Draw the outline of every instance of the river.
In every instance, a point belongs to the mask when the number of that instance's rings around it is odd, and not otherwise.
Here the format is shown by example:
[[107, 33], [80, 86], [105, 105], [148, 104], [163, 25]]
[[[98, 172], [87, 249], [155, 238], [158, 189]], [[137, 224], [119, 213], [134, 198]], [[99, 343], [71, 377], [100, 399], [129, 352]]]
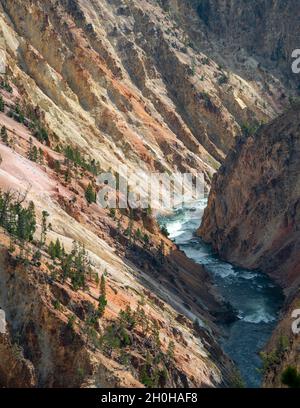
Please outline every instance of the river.
[[229, 263], [223, 261], [212, 251], [211, 247], [195, 236], [195, 232], [199, 227], [204, 210], [207, 204], [207, 198], [175, 211], [170, 215], [159, 218], [159, 223], [167, 228], [170, 238], [184, 251], [186, 255], [197, 263], [204, 265], [212, 276], [215, 284], [224, 297], [236, 310], [238, 314], [238, 320], [229, 325], [225, 326], [225, 333], [222, 344], [224, 350], [236, 364], [247, 387], [259, 387], [262, 381], [261, 364], [259, 353], [269, 339], [278, 319], [279, 312], [283, 301], [283, 295], [281, 289], [266, 275], [259, 271], [251, 271], [236, 267]]

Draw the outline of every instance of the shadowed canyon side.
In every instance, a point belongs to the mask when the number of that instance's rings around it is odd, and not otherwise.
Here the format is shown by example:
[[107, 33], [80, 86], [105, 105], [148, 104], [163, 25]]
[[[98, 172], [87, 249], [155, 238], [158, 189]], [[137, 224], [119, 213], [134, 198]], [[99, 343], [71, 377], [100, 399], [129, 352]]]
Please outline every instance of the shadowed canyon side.
[[[292, 332], [292, 311], [299, 308], [300, 266], [300, 105], [295, 105], [290, 111], [282, 115], [268, 125], [261, 127], [256, 134], [239, 139], [213, 180], [208, 206], [205, 212], [199, 234], [206, 242], [210, 243], [223, 259], [250, 269], [259, 269], [267, 273], [285, 289], [286, 301], [281, 320], [267, 348], [265, 382], [265, 386], [281, 386], [281, 373], [288, 365], [300, 368], [299, 351], [299, 335]], [[284, 346], [280, 343], [284, 340]]]
[[[289, 83], [294, 90], [299, 89], [300, 81], [299, 76], [294, 74], [291, 69], [292, 61], [292, 52], [299, 47], [299, 21], [300, 13], [298, 0], [254, 0], [250, 1], [238, 0], [190, 0], [191, 4], [195, 7], [202, 22], [202, 26], [210, 41], [206, 46], [212, 53], [212, 48], [217, 56], [225, 60], [231, 54], [231, 67], [234, 72], [244, 72], [244, 76], [254, 79], [253, 72], [256, 67], [261, 77], [273, 75], [273, 83], [279, 79], [285, 83]], [[272, 96], [274, 90], [266, 85], [264, 91], [266, 95]]]

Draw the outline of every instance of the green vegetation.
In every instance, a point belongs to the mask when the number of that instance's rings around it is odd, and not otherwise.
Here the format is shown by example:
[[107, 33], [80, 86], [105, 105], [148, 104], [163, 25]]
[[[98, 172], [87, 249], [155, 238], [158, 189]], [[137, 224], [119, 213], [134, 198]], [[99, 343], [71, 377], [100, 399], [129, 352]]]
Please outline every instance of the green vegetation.
[[273, 366], [279, 364], [280, 360], [276, 350], [274, 350], [269, 353], [263, 352], [260, 353], [260, 357], [263, 363], [262, 372], [265, 373]]
[[41, 231], [40, 242], [40, 246], [43, 246], [45, 244], [47, 232], [48, 227], [47, 224], [47, 220], [49, 216], [48, 212], [47, 211], [43, 211], [42, 214], [42, 220]]
[[34, 123], [35, 124], [31, 125], [31, 129], [33, 130], [33, 133], [36, 139], [40, 141], [41, 143], [48, 142], [49, 138], [47, 131], [42, 127], [38, 124]]
[[51, 241], [48, 247], [48, 253], [51, 259], [55, 261], [58, 267], [56, 271], [55, 277], [60, 276], [63, 282], [69, 278], [71, 281], [72, 286], [75, 291], [80, 289], [85, 290], [86, 288], [86, 280], [87, 276], [91, 276], [92, 269], [90, 260], [86, 251], [84, 245], [80, 244], [75, 241], [73, 243], [73, 247], [71, 253], [66, 253], [64, 247], [57, 238], [55, 243]]
[[169, 237], [169, 233], [166, 227], [164, 226], [161, 227], [161, 232], [164, 236]]
[[60, 300], [54, 299], [53, 301], [53, 305], [54, 309], [60, 311], [62, 310], [62, 306], [60, 302], [58, 301]]
[[8, 81], [2, 80], [1, 80], [0, 84], [0, 88], [5, 90], [10, 93], [14, 92], [13, 91], [13, 89], [10, 85]]
[[78, 149], [78, 148], [73, 149], [71, 146], [67, 146], [64, 151], [64, 153], [66, 158], [77, 166], [79, 166], [93, 174], [96, 175], [100, 172], [100, 164], [93, 159], [89, 161], [86, 161], [86, 160], [82, 155]]
[[203, 65], [209, 65], [210, 61], [208, 57], [203, 57], [201, 61]]
[[42, 149], [40, 147], [38, 150], [38, 163], [40, 164], [44, 164], [44, 153]]
[[57, 174], [59, 174], [61, 170], [61, 165], [59, 160], [55, 160], [54, 165], [54, 169]]
[[5, 105], [2, 95], [0, 95], [0, 112], [4, 112], [5, 108]]
[[[131, 349], [143, 356], [143, 363], [138, 369], [138, 376], [140, 381], [148, 388], [159, 387], [165, 386], [169, 376], [169, 371], [174, 369], [174, 358], [175, 344], [171, 340], [166, 353], [162, 351], [160, 337], [160, 331], [158, 322], [149, 320], [143, 308], [139, 305], [135, 312], [128, 306], [125, 310], [120, 312], [118, 317], [115, 322], [108, 326], [100, 340], [100, 346], [105, 353], [110, 356], [114, 353], [120, 363], [125, 365], [130, 366], [130, 351]], [[144, 334], [135, 338], [134, 330], [136, 329]]]
[[150, 239], [148, 235], [146, 234], [144, 234], [143, 239], [144, 245], [147, 246], [149, 245]]
[[288, 366], [283, 372], [281, 376], [281, 379], [282, 383], [290, 388], [300, 388], [300, 374], [297, 370], [296, 367], [290, 366]]
[[[4, 228], [13, 237], [18, 241], [21, 249], [20, 256], [22, 259], [26, 241], [27, 242], [32, 242], [34, 234], [36, 230], [36, 222], [35, 207], [33, 202], [30, 202], [26, 208], [22, 205], [26, 197], [18, 193], [9, 190], [5, 192], [0, 192], [0, 226]], [[13, 250], [13, 244], [11, 240], [10, 250]], [[35, 261], [37, 261], [37, 257], [35, 257]]]
[[1, 131], [1, 138], [2, 142], [8, 146], [9, 144], [9, 142], [7, 130], [5, 126], [2, 126]]
[[62, 246], [59, 240], [58, 238], [55, 243], [51, 242], [50, 243], [48, 247], [48, 253], [50, 256], [52, 260], [59, 259], [60, 261], [65, 254], [65, 251], [63, 246]]
[[263, 352], [260, 353], [260, 357], [262, 360], [263, 366], [261, 372], [265, 373], [271, 368], [279, 364], [282, 359], [283, 354], [288, 350], [289, 346], [289, 339], [287, 336], [281, 335], [278, 340], [275, 348], [270, 352], [269, 353]]
[[10, 109], [8, 113], [8, 116], [12, 118], [18, 122], [20, 123], [24, 123], [25, 121], [25, 117], [19, 105], [17, 103], [15, 107]]
[[38, 107], [33, 110], [29, 108], [28, 110], [30, 111], [28, 114], [29, 119], [25, 123], [29, 128], [32, 132], [33, 136], [39, 141], [42, 143], [49, 143], [49, 136], [47, 131], [43, 126], [40, 120], [39, 108]]
[[[90, 272], [91, 267], [89, 258], [85, 249], [84, 245], [73, 242], [73, 248], [71, 254], [67, 256], [66, 260], [67, 262], [65, 265], [66, 267], [63, 271], [65, 277], [69, 276], [71, 278], [71, 282], [74, 290], [82, 289], [86, 289], [86, 277]], [[70, 265], [70, 268], [67, 266]]]
[[245, 388], [246, 386], [244, 381], [241, 376], [240, 372], [236, 369], [233, 374], [231, 380], [231, 387], [234, 388]]
[[27, 156], [29, 160], [34, 161], [32, 162], [37, 162], [38, 160], [38, 151], [37, 147], [33, 144], [33, 140], [30, 136], [29, 143], [29, 147]]
[[110, 217], [114, 219], [116, 216], [116, 210], [113, 208], [111, 208], [110, 211]]
[[41, 252], [38, 248], [34, 253], [32, 257], [32, 263], [36, 266], [41, 266], [41, 261], [40, 263], [42, 256]]
[[107, 305], [106, 290], [106, 285], [104, 273], [101, 277], [100, 286], [100, 294], [98, 302], [98, 309], [99, 317], [101, 317], [104, 315], [105, 309]]
[[224, 74], [226, 73], [222, 73], [220, 77], [219, 76], [218, 81], [219, 85], [227, 84], [229, 80], [228, 76], [226, 75]]
[[87, 188], [85, 192], [85, 197], [87, 201], [89, 204], [96, 203], [97, 195], [97, 194], [93, 187], [91, 183], [90, 183]]
[[74, 325], [76, 321], [76, 318], [74, 314], [73, 314], [69, 316], [68, 320], [67, 327], [71, 329], [74, 329]]
[[295, 108], [299, 107], [300, 103], [300, 97], [294, 97], [290, 96], [289, 99], [289, 103], [291, 108]]
[[248, 123], [243, 123], [241, 126], [242, 133], [245, 137], [252, 136], [256, 133], [259, 127], [259, 124], [255, 123], [252, 124]]

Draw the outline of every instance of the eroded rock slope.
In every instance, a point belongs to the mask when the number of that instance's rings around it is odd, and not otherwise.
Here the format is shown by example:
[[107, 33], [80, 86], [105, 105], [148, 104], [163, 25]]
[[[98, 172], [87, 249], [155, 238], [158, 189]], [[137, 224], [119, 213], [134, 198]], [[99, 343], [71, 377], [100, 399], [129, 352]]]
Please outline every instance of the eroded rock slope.
[[300, 265], [300, 112], [298, 104], [292, 109], [278, 118], [268, 125], [260, 128], [256, 134], [239, 139], [235, 147], [230, 153], [218, 173], [214, 178], [208, 204], [199, 233], [204, 240], [212, 244], [214, 248], [224, 259], [247, 268], [263, 270], [280, 283], [287, 296], [280, 322], [267, 348], [268, 352], [264, 357], [266, 381], [267, 386], [282, 386], [281, 375], [287, 366], [294, 366], [299, 369], [299, 335], [292, 330], [293, 318], [291, 313], [299, 307]]

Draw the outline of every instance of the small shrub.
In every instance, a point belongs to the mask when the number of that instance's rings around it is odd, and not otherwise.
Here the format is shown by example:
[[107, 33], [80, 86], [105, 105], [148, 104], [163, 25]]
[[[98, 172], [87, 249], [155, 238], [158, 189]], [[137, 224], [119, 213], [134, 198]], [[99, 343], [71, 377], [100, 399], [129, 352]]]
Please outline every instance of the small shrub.
[[218, 79], [219, 86], [220, 85], [227, 84], [229, 80], [227, 76], [223, 73]]
[[97, 194], [96, 193], [91, 184], [89, 184], [85, 192], [85, 197], [86, 199], [89, 204], [96, 203]]
[[68, 319], [68, 323], [67, 324], [68, 328], [73, 329], [74, 327], [74, 326], [76, 319], [75, 315], [70, 315]]
[[9, 82], [2, 80], [0, 83], [0, 88], [5, 90], [10, 93], [14, 92], [13, 91], [13, 89], [10, 85]]
[[5, 108], [5, 105], [2, 95], [0, 95], [0, 112], [4, 112]]
[[169, 233], [166, 227], [164, 226], [161, 227], [161, 232], [164, 236], [169, 237], [170, 234]]
[[300, 388], [300, 374], [295, 367], [289, 366], [282, 372], [281, 379], [282, 383], [290, 388]]

